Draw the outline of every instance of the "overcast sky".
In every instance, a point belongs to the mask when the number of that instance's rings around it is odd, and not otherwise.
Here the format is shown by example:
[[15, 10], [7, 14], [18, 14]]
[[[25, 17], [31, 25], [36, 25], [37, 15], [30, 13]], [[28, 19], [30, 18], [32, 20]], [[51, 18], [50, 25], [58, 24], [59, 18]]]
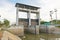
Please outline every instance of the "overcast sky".
[[[5, 18], [8, 19], [12, 23], [16, 22], [16, 8], [15, 8], [15, 5], [16, 3], [23, 3], [23, 4], [34, 5], [34, 6], [38, 6], [42, 8], [40, 9], [40, 17], [42, 20], [45, 20], [45, 21], [50, 21], [50, 15], [49, 14], [51, 13], [48, 11], [53, 10], [54, 11], [54, 9], [57, 9], [58, 10], [57, 14], [58, 16], [57, 16], [57, 19], [60, 19], [60, 5], [59, 4], [60, 4], [60, 0], [0, 0], [0, 14], [2, 18]], [[53, 19], [56, 19], [55, 17], [55, 13], [53, 14]], [[23, 15], [22, 13], [21, 15]], [[25, 14], [24, 14], [25, 15]], [[25, 17], [25, 16], [24, 17]]]

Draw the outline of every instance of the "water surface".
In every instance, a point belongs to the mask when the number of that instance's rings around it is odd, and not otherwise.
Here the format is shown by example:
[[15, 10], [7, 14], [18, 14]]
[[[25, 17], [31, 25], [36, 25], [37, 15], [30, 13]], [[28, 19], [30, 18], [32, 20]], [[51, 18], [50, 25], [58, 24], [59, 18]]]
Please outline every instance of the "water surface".
[[60, 40], [60, 34], [53, 34], [41, 33], [39, 35], [31, 34], [27, 33], [29, 34], [25, 34], [26, 39], [25, 37], [23, 40]]

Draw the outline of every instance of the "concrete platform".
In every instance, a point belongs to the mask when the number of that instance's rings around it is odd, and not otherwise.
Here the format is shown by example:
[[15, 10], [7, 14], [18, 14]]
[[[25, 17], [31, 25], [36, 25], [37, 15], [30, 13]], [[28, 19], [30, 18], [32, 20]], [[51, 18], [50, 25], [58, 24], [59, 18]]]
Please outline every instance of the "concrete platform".
[[7, 31], [4, 31], [3, 35], [1, 39], [2, 40], [21, 40], [19, 37]]
[[24, 27], [22, 26], [18, 26], [20, 27], [17, 26], [15, 27], [11, 27], [7, 29], [8, 31], [18, 36], [24, 36]]

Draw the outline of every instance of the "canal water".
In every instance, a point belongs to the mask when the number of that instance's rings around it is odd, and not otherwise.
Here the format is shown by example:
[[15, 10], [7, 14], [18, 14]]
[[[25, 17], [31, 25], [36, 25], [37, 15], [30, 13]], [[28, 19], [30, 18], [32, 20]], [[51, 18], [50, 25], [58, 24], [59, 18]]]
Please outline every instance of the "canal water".
[[60, 35], [58, 34], [52, 34], [42, 33], [38, 34], [40, 35], [30, 34], [25, 34], [25, 38], [22, 39], [24, 40], [60, 40]]
[[39, 37], [40, 35], [40, 40], [60, 40], [60, 35], [58, 34], [40, 34]]

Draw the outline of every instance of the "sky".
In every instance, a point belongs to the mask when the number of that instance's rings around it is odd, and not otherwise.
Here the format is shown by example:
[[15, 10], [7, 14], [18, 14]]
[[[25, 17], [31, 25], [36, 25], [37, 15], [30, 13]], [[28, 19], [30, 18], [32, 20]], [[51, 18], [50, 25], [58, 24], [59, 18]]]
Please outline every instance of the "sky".
[[[54, 9], [57, 9], [57, 19], [59, 19], [60, 21], [60, 7], [59, 3], [60, 5], [60, 0], [0, 0], [0, 13], [2, 20], [4, 18], [9, 20], [11, 24], [16, 22], [16, 9], [15, 4], [17, 3], [21, 3], [35, 6], [40, 7], [40, 18], [43, 20], [48, 21], [52, 20], [50, 18], [50, 14], [49, 16], [51, 9], [53, 12], [52, 16], [54, 20], [55, 18], [56, 20], [56, 18], [55, 14]], [[25, 16], [26, 18], [26, 14], [23, 14], [23, 12], [19, 12], [19, 17], [23, 17], [21, 16], [22, 14], [24, 18]], [[31, 17], [33, 15], [32, 13]], [[34, 15], [33, 19], [35, 17]]]

